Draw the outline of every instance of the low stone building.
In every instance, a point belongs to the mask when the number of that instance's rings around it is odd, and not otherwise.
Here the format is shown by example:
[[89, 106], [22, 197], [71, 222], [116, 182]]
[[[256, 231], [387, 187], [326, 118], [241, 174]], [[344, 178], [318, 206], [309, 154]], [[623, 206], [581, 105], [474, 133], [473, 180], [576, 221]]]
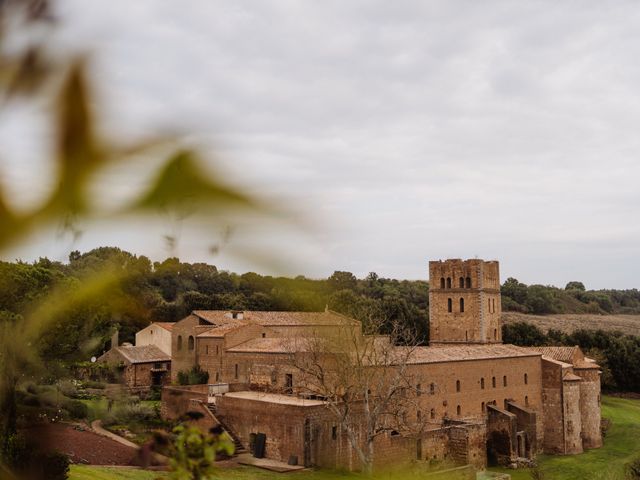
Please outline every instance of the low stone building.
[[121, 345], [112, 348], [96, 360], [116, 366], [119, 370], [123, 384], [132, 392], [144, 392], [155, 386], [159, 387], [168, 383], [170, 379], [171, 363], [171, 357], [154, 345], [137, 346], [127, 345]]
[[[474, 259], [430, 262], [430, 322], [431, 346], [413, 348], [402, 366], [411, 384], [405, 387], [411, 397], [412, 407], [402, 413], [404, 423], [417, 426], [399, 431], [389, 429], [375, 438], [376, 462], [384, 464], [410, 462], [450, 462], [482, 468], [489, 463], [513, 464], [542, 452], [568, 454], [600, 446], [600, 368], [577, 348], [525, 348], [502, 344], [500, 325], [501, 301], [498, 263]], [[189, 405], [205, 405], [213, 420], [221, 424], [248, 450], [258, 434], [265, 435], [265, 456], [285, 462], [293, 458], [302, 464], [356, 470], [361, 464], [340, 422], [298, 363], [311, 354], [310, 344], [337, 332], [364, 339], [360, 322], [328, 310], [319, 312], [197, 311], [172, 326], [172, 377], [197, 365], [209, 373], [210, 383], [206, 403], [201, 392], [189, 402], [189, 389], [163, 393], [163, 413], [174, 418]], [[406, 347], [393, 347], [385, 336], [372, 339], [399, 351]]]

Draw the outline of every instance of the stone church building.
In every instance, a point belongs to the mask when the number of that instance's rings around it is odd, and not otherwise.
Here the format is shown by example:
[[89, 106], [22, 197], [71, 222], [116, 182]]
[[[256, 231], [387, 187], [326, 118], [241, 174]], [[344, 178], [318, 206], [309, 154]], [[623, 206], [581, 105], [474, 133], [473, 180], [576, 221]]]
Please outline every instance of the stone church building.
[[[419, 462], [469, 464], [481, 469], [489, 463], [512, 464], [540, 453], [573, 454], [602, 445], [600, 426], [600, 373], [598, 365], [575, 347], [526, 348], [502, 344], [500, 318], [501, 310], [499, 266], [497, 261], [451, 260], [429, 262], [430, 346], [415, 348], [406, 359], [406, 370], [415, 383], [411, 388], [415, 409], [405, 414], [422, 428], [416, 430], [390, 431], [375, 438], [375, 463]], [[178, 372], [198, 366], [209, 373], [209, 386], [165, 386], [162, 393], [162, 412], [166, 418], [176, 418], [190, 410], [201, 410], [205, 420], [222, 425], [232, 436], [240, 448], [255, 451], [258, 441], [260, 454], [276, 460], [331, 468], [360, 469], [360, 463], [339, 421], [327, 407], [326, 397], [314, 395], [294, 359], [308, 355], [309, 342], [345, 328], [357, 336], [363, 333], [359, 322], [334, 312], [196, 311], [171, 327], [171, 377], [175, 382]]]

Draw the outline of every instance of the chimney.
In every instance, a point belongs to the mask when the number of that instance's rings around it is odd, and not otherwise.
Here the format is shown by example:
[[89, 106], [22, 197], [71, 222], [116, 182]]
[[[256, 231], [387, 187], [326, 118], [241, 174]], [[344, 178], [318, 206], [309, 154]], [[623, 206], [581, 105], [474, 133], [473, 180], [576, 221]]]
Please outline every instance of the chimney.
[[112, 334], [111, 341], [111, 347], [112, 349], [118, 346], [119, 344], [119, 333], [117, 329], [113, 335]]

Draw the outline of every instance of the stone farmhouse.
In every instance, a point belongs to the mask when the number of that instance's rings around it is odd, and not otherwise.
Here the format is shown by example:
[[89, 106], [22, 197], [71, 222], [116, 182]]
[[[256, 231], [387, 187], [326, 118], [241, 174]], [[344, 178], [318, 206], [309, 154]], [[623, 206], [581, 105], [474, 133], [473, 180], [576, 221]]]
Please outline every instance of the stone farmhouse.
[[[576, 347], [525, 348], [502, 344], [500, 318], [501, 310], [499, 266], [497, 261], [452, 260], [429, 262], [430, 290], [430, 346], [416, 347], [406, 359], [406, 369], [414, 383], [410, 391], [416, 408], [405, 415], [422, 428], [387, 432], [375, 438], [375, 463], [387, 465], [396, 462], [449, 462], [481, 468], [490, 463], [512, 464], [540, 453], [573, 454], [602, 445], [600, 425], [600, 369]], [[276, 460], [332, 468], [357, 469], [361, 466], [343, 427], [327, 407], [326, 398], [315, 394], [295, 360], [309, 354], [308, 343], [346, 328], [353, 336], [363, 335], [360, 322], [328, 310], [321, 312], [196, 311], [171, 327], [171, 379], [175, 381], [179, 372], [198, 366], [209, 373], [209, 385], [163, 387], [162, 412], [166, 418], [177, 418], [188, 411], [201, 410], [204, 422], [222, 425], [234, 438], [238, 447]], [[147, 342], [143, 348], [166, 346], [167, 335], [147, 334], [139, 336]], [[161, 328], [155, 323], [147, 329]]]

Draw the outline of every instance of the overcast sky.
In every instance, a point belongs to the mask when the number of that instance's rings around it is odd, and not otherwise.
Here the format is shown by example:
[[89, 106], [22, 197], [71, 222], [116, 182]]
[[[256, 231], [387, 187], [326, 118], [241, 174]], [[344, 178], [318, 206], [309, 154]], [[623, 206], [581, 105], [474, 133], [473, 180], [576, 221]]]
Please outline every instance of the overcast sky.
[[[58, 42], [66, 48], [90, 52], [104, 129], [134, 138], [171, 126], [189, 133], [189, 141], [216, 152], [215, 169], [248, 193], [276, 197], [305, 214], [313, 229], [273, 222], [236, 225], [230, 243], [278, 255], [287, 273], [323, 278], [339, 268], [363, 276], [371, 270], [385, 277], [427, 279], [427, 260], [475, 257], [500, 260], [502, 281], [511, 275], [524, 282], [563, 285], [570, 280], [582, 280], [588, 288], [636, 288], [640, 263], [640, 161], [640, 8], [636, 2], [538, 1], [259, 1], [60, 0]], [[32, 201], [50, 176], [40, 156], [48, 135], [28, 110], [0, 117], [1, 171], [16, 201]], [[66, 259], [69, 249], [113, 245], [160, 260], [170, 253], [161, 236], [177, 226], [160, 222], [153, 227], [123, 223], [86, 226], [78, 241], [48, 233], [9, 253], [8, 257]], [[176, 252], [184, 261], [206, 261], [226, 270], [267, 272], [269, 268], [232, 255], [233, 246], [212, 257], [205, 246], [216, 238], [215, 231], [207, 239], [183, 226]], [[132, 188], [140, 180], [112, 175], [100, 191]]]

